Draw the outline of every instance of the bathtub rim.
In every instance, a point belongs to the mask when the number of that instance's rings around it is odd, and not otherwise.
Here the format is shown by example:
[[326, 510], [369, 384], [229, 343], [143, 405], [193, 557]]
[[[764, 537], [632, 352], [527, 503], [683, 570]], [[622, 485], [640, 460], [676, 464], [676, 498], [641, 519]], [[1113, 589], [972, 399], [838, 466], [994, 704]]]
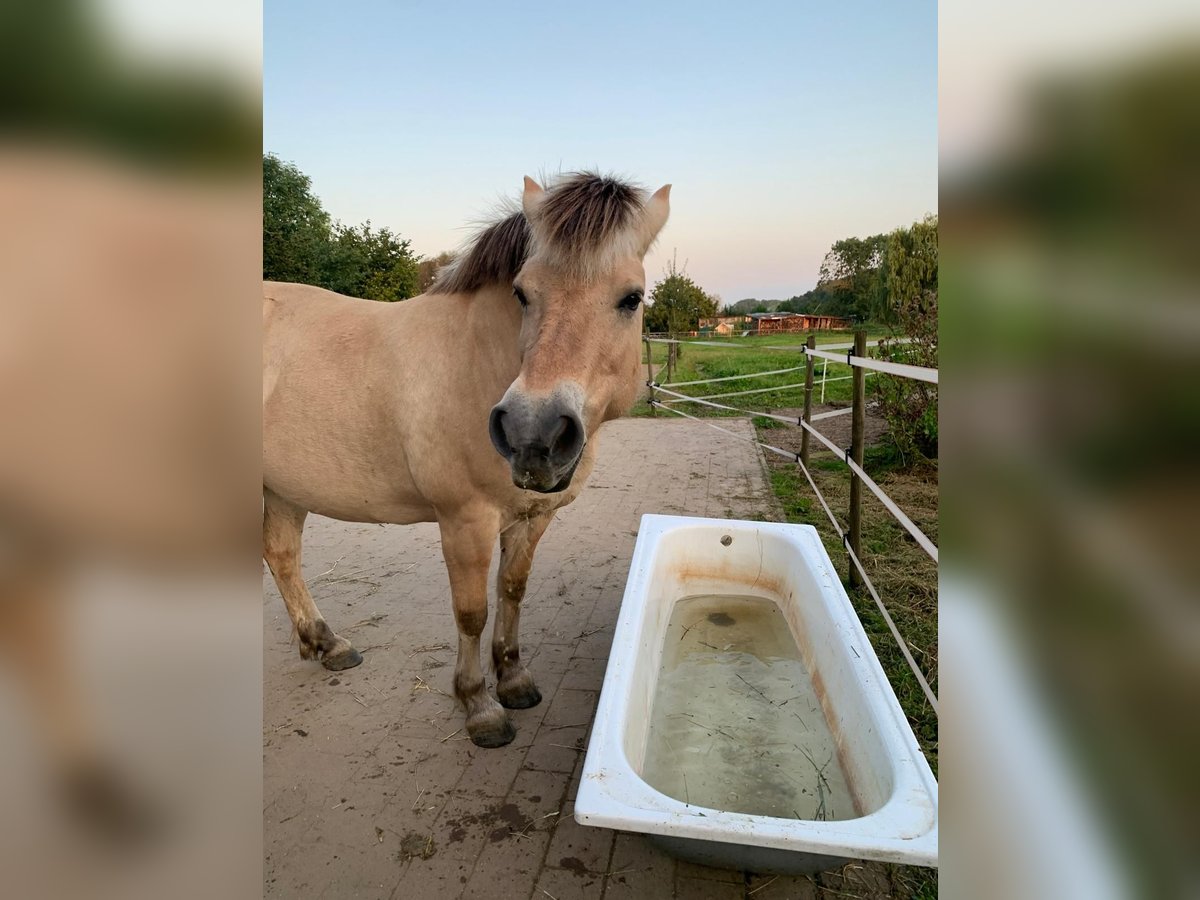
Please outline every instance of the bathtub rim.
[[573, 812], [580, 824], [667, 836], [748, 845], [877, 861], [937, 867], [937, 783], [841, 583], [836, 579], [821, 588], [825, 598], [859, 649], [852, 665], [865, 680], [863, 687], [880, 731], [874, 738], [883, 742], [893, 769], [891, 795], [871, 813], [852, 819], [829, 821], [788, 819], [718, 810], [679, 801], [652, 788], [635, 770], [625, 752], [625, 725], [617, 710], [632, 698], [633, 660], [648, 613], [646, 604], [632, 602], [637, 595], [645, 596], [661, 537], [677, 529], [710, 529], [736, 534], [771, 533], [796, 546], [800, 552], [833, 571], [828, 554], [813, 526], [649, 514], [642, 517]]

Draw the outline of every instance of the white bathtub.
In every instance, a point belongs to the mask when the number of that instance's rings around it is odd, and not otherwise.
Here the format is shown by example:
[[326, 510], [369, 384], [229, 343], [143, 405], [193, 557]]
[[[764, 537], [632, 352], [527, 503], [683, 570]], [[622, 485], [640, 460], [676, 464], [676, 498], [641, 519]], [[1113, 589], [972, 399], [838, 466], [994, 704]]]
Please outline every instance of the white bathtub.
[[[829, 868], [848, 858], [937, 866], [937, 784], [815, 530], [810, 526], [649, 515], [642, 520], [573, 812], [581, 824], [644, 833], [672, 853], [704, 864], [764, 872], [809, 872]], [[745, 814], [685, 802], [655, 790], [642, 777], [652, 710], [667, 626], [676, 601], [698, 595], [741, 595], [773, 600], [782, 612], [809, 674], [855, 806], [848, 816], [836, 821]]]

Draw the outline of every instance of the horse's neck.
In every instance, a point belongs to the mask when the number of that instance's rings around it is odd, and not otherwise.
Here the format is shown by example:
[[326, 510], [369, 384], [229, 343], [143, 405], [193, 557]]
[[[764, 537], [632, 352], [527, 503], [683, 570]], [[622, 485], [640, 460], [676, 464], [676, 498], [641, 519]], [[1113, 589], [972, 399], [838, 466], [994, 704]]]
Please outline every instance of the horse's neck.
[[488, 344], [504, 343], [516, 348], [521, 326], [521, 315], [510, 284], [498, 284], [481, 288], [470, 295], [467, 301], [468, 311], [467, 319], [471, 327], [463, 337]]
[[[457, 295], [452, 303], [445, 303], [444, 312], [446, 342], [453, 356], [477, 376], [482, 377], [492, 374], [504, 380], [504, 389], [517, 377], [520, 365], [519, 345], [521, 316], [510, 285], [490, 285], [467, 295]], [[451, 299], [438, 297], [439, 302]]]

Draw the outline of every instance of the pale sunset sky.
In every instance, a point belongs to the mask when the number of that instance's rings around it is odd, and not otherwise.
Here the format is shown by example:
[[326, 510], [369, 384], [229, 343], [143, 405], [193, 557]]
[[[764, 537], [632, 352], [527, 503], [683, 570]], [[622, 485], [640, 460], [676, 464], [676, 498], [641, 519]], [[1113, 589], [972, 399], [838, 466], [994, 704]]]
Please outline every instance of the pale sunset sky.
[[267, 0], [264, 11], [264, 149], [300, 166], [331, 215], [349, 224], [369, 220], [398, 232], [423, 256], [458, 247], [500, 196], [517, 196], [524, 175], [588, 168], [624, 175], [651, 189], [672, 182], [672, 218], [645, 262], [649, 283], [659, 278], [672, 253], [700, 285], [729, 304], [741, 298], [782, 299], [813, 287], [822, 258], [834, 240], [891, 230], [937, 210], [937, 10], [935, 2], [680, 2], [526, 3]]

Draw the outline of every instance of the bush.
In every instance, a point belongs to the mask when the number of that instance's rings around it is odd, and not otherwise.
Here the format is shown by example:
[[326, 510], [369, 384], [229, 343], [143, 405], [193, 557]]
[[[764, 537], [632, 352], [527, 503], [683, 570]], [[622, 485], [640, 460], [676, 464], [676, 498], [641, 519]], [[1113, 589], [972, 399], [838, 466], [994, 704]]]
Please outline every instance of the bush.
[[716, 299], [706, 293], [683, 271], [678, 269], [673, 259], [663, 278], [654, 285], [644, 312], [646, 331], [676, 333], [697, 330], [699, 318], [717, 315], [718, 304]]
[[[937, 367], [938, 316], [937, 311], [938, 244], [937, 217], [931, 216], [907, 229], [899, 229], [889, 234], [887, 248], [887, 319], [892, 327], [892, 336], [880, 340], [880, 357], [892, 361], [933, 368]], [[871, 379], [872, 392], [889, 426], [889, 439], [905, 462], [936, 458], [938, 451], [938, 417], [937, 386], [916, 380], [880, 374]], [[901, 335], [909, 340], [903, 344], [896, 339]]]

